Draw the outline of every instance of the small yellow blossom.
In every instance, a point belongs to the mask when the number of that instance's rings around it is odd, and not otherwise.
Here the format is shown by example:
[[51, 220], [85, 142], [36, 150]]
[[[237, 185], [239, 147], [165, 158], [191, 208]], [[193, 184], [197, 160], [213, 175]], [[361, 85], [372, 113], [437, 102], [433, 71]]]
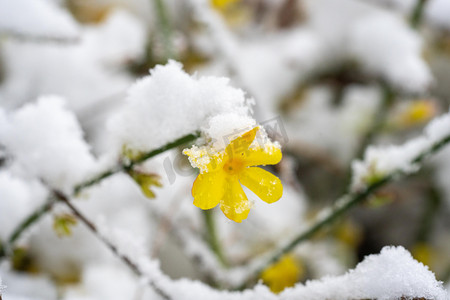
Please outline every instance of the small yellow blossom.
[[234, 4], [240, 0], [211, 0], [211, 3], [213, 7], [217, 9], [222, 10], [231, 5]]
[[432, 266], [433, 261], [433, 257], [436, 257], [436, 254], [432, 247], [429, 244], [423, 242], [415, 244], [411, 250], [411, 252], [414, 258], [420, 262], [428, 266]]
[[270, 266], [263, 271], [261, 275], [261, 278], [266, 285], [270, 288], [273, 293], [278, 293], [284, 290], [285, 288], [294, 286], [295, 284], [300, 278], [304, 272], [302, 267], [295, 259], [292, 255], [285, 255], [276, 263]]
[[192, 191], [195, 206], [205, 210], [213, 208], [220, 203], [220, 208], [228, 218], [236, 222], [240, 222], [247, 217], [251, 206], [241, 186], [241, 183], [252, 191], [265, 202], [272, 203], [280, 199], [283, 191], [281, 181], [271, 173], [255, 166], [260, 165], [270, 165], [277, 164], [281, 159], [282, 155], [279, 146], [270, 142], [266, 142], [262, 145], [253, 142], [260, 127], [256, 127], [231, 141], [224, 151], [209, 153], [211, 148], [202, 148], [194, 147], [184, 150], [184, 154], [188, 155], [192, 166], [200, 168], [200, 173], [193, 184]]
[[429, 100], [419, 100], [408, 104], [398, 116], [398, 122], [400, 126], [406, 127], [418, 125], [422, 124], [428, 121], [433, 118], [437, 114], [437, 110], [436, 106], [434, 102]]

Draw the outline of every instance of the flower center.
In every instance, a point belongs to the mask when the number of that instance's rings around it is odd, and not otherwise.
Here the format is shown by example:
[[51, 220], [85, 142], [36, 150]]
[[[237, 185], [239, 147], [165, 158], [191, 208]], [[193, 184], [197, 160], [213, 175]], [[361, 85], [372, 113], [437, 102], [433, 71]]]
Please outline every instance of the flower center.
[[225, 172], [226, 172], [231, 175], [234, 175], [240, 172], [241, 172], [244, 167], [244, 162], [240, 159], [235, 158], [229, 160], [225, 163], [223, 168]]

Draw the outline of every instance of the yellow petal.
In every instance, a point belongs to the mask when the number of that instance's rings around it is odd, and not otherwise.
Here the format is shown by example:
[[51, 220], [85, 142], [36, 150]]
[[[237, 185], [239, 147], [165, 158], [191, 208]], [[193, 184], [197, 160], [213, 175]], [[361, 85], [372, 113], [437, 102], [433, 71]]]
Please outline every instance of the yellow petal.
[[204, 210], [213, 208], [219, 203], [224, 193], [225, 176], [224, 172], [219, 171], [209, 173], [199, 174], [194, 182], [192, 189], [192, 194], [194, 198], [194, 205]]
[[205, 147], [207, 146], [201, 147], [193, 146], [192, 148], [183, 150], [183, 154], [187, 155], [191, 164], [195, 168], [199, 168], [201, 173], [208, 172], [213, 172], [218, 170], [222, 168], [225, 161], [227, 160], [226, 153], [222, 152], [216, 152], [210, 147]]
[[240, 182], [248, 188], [264, 201], [268, 203], [272, 203], [275, 202], [281, 198], [283, 191], [283, 187], [279, 178], [278, 178], [269, 172], [257, 167], [251, 167], [247, 168], [241, 173], [239, 178]]
[[229, 157], [246, 155], [249, 149], [249, 147], [252, 143], [256, 136], [256, 134], [260, 127], [256, 127], [251, 130], [250, 130], [238, 137], [231, 141], [229, 145], [225, 148], [225, 153], [227, 153]]
[[247, 156], [243, 159], [246, 166], [268, 165], [272, 165], [276, 164], [280, 161], [282, 157], [282, 153], [280, 147], [272, 143], [267, 143], [267, 144], [248, 149]]
[[222, 198], [220, 205], [221, 209], [225, 215], [225, 216], [234, 221], [239, 223], [248, 216], [250, 209], [250, 204], [236, 176], [229, 176], [225, 182], [225, 193]]

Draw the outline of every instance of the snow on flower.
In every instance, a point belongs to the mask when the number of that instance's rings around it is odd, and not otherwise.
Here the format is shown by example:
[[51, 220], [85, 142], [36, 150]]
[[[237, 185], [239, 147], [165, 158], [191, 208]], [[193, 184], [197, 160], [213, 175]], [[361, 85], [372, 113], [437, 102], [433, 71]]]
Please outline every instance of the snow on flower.
[[201, 172], [195, 181], [192, 188], [192, 194], [194, 198], [194, 205], [204, 210], [213, 208], [220, 203], [220, 208], [227, 217], [237, 223], [247, 218], [251, 205], [240, 184], [246, 186], [265, 202], [272, 203], [280, 199], [282, 195], [282, 185], [280, 180], [269, 172], [254, 166], [261, 165], [270, 165], [277, 164], [282, 158], [281, 150], [278, 144], [267, 142], [261, 145], [255, 140], [259, 127], [255, 127], [230, 142], [224, 151], [210, 153], [211, 149], [206, 146], [199, 148], [195, 146], [190, 149], [184, 150], [184, 154], [188, 155], [191, 163], [195, 167], [199, 168]]
[[[129, 89], [125, 107], [115, 116], [110, 120], [110, 128], [114, 133], [120, 148], [124, 145], [129, 149], [143, 152], [152, 150], [175, 140], [185, 135], [193, 133], [199, 130], [208, 131], [214, 118], [225, 114], [233, 120], [240, 119], [240, 124], [245, 121], [247, 126], [254, 122], [250, 116], [249, 100], [245, 98], [243, 90], [230, 87], [228, 78], [210, 77], [201, 77], [191, 76], [182, 70], [182, 64], [171, 60], [166, 66], [159, 65], [150, 71], [150, 76], [146, 76]], [[222, 135], [224, 126], [236, 128], [230, 120], [217, 129], [210, 129]], [[216, 140], [222, 139], [223, 136], [210, 136]]]

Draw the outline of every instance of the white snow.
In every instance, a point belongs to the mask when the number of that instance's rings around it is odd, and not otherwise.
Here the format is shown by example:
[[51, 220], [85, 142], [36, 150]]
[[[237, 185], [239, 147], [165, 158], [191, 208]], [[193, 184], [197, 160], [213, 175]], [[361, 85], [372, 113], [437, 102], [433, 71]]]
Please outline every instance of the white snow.
[[[82, 26], [80, 34], [80, 42], [75, 44], [63, 45], [51, 43], [34, 43], [11, 40], [3, 41], [0, 53], [4, 69], [5, 76], [0, 89], [0, 101], [5, 109], [13, 109], [41, 95], [55, 94], [66, 97], [68, 103], [68, 107], [76, 111], [79, 116], [88, 113], [97, 115], [102, 113], [110, 104], [117, 94], [124, 93], [133, 81], [131, 76], [122, 70], [126, 64], [141, 57], [145, 49], [146, 34], [143, 24], [130, 14], [120, 10], [113, 10], [108, 15], [105, 22], [96, 25]], [[101, 111], [95, 106], [101, 104]]]
[[384, 247], [380, 254], [367, 256], [355, 269], [342, 276], [334, 277], [327, 277], [321, 280], [310, 281], [303, 285], [299, 284], [281, 294], [279, 298], [284, 300], [297, 299], [307, 299], [311, 300], [326, 299], [378, 299], [382, 300], [386, 299], [415, 298], [436, 299], [447, 299], [446, 291], [442, 288], [442, 283], [437, 281], [434, 275], [426, 266], [414, 260], [409, 252], [400, 246], [398, 247]]
[[14, 112], [0, 114], [0, 143], [5, 146], [7, 151], [14, 157], [12, 169], [27, 176], [40, 178], [53, 187], [68, 191], [75, 184], [85, 179], [87, 175], [95, 166], [95, 160], [90, 152], [89, 147], [83, 139], [83, 133], [74, 114], [66, 109], [62, 99], [55, 96], [40, 97], [36, 103], [30, 103]]
[[222, 118], [222, 126], [217, 125], [218, 119], [212, 120], [212, 129], [208, 131], [212, 140], [223, 140], [224, 131], [222, 127], [230, 128], [231, 121], [239, 119], [241, 123], [250, 124], [254, 122], [249, 119], [250, 110], [243, 91], [232, 87], [228, 85], [228, 79], [224, 78], [191, 76], [182, 70], [181, 64], [171, 60], [166, 66], [159, 65], [150, 71], [150, 75], [140, 80], [129, 89], [126, 106], [111, 120], [110, 128], [117, 137], [119, 144], [138, 151], [150, 151], [183, 136], [209, 127], [209, 121], [218, 115], [227, 114], [227, 118]]
[[77, 38], [79, 33], [79, 29], [76, 22], [69, 13], [56, 5], [54, 1], [36, 0], [0, 0], [0, 34], [10, 34], [32, 39], [37, 38], [67, 39], [72, 40]]
[[430, 122], [424, 130], [423, 135], [410, 140], [402, 145], [370, 146], [366, 149], [363, 161], [356, 161], [352, 162], [353, 178], [352, 186], [355, 191], [365, 187], [371, 180], [381, 176], [385, 176], [398, 171], [406, 173], [411, 173], [417, 171], [420, 167], [412, 161], [421, 154], [429, 149], [434, 145], [446, 138], [450, 137], [450, 113], [447, 113]]
[[393, 15], [380, 13], [363, 18], [355, 22], [349, 40], [349, 52], [362, 66], [369, 73], [376, 75], [380, 75], [385, 78], [395, 86], [410, 92], [421, 92], [428, 89], [432, 81], [432, 76], [426, 63], [422, 57], [422, 42], [420, 36], [410, 28], [407, 23], [399, 19]]
[[5, 170], [0, 170], [0, 240], [7, 241], [15, 228], [38, 207], [42, 205], [47, 195], [45, 188], [37, 181], [26, 181], [20, 178], [14, 176]]
[[6, 287], [2, 295], [3, 299], [24, 300], [54, 300], [58, 299], [57, 294], [57, 290], [51, 279], [43, 275], [37, 275], [31, 276], [25, 273], [13, 271], [5, 264], [0, 265], [0, 274]]

